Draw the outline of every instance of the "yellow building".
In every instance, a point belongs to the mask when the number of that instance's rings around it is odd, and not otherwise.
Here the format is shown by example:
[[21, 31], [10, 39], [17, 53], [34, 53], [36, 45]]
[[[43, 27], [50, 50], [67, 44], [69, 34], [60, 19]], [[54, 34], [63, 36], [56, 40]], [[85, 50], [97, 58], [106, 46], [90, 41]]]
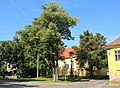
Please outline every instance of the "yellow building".
[[108, 44], [107, 45], [107, 50], [108, 60], [109, 74], [110, 82], [113, 83], [120, 83], [120, 38], [119, 38], [114, 41]]

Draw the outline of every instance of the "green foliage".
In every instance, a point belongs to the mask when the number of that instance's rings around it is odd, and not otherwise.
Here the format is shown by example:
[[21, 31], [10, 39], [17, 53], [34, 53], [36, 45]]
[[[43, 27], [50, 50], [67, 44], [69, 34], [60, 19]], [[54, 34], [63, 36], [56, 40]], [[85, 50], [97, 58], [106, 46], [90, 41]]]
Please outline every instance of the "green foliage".
[[[16, 70], [16, 74], [21, 77], [35, 77], [37, 65], [37, 61], [38, 59], [39, 66], [39, 70], [41, 75], [46, 75], [46, 72], [48, 72], [53, 73], [49, 71], [51, 71], [52, 67], [54, 68], [58, 65], [57, 62], [58, 59], [60, 54], [61, 49], [64, 47], [64, 42], [63, 44], [62, 39], [66, 39], [68, 40], [73, 39], [73, 38], [69, 29], [70, 27], [74, 27], [75, 26], [78, 19], [74, 17], [69, 16], [68, 12], [65, 11], [59, 4], [54, 2], [51, 2], [42, 6], [43, 11], [39, 17], [38, 18], [34, 18], [31, 25], [26, 25], [24, 29], [22, 30], [18, 30], [15, 35], [13, 41], [1, 41], [0, 44], [0, 60], [1, 65], [3, 60], [4, 61], [13, 65], [13, 66]], [[56, 60], [56, 64], [55, 62]], [[3, 66], [2, 64], [1, 66]], [[47, 71], [46, 70], [47, 68]]]
[[[33, 26], [39, 27], [38, 29], [41, 27], [46, 28], [51, 28], [49, 27], [53, 25], [49, 25], [52, 24], [56, 26], [56, 31], [56, 32], [60, 33], [63, 39], [73, 39], [73, 36], [72, 38], [71, 33], [69, 29], [71, 27], [73, 27], [77, 24], [75, 23], [79, 20], [77, 18], [69, 16], [68, 12], [65, 11], [59, 4], [54, 2], [51, 2], [42, 6], [43, 12], [40, 16], [39, 18], [35, 18], [32, 23], [33, 23]], [[55, 29], [52, 28], [52, 30], [55, 30]], [[40, 26], [39, 25], [40, 23]]]
[[[86, 30], [83, 35], [81, 33], [80, 38], [80, 47], [78, 47], [77, 52], [78, 56], [77, 61], [78, 59], [80, 63], [81, 64], [79, 65], [84, 67], [86, 62], [87, 63], [88, 63], [89, 66], [91, 71], [94, 69], [91, 67], [95, 66], [99, 69], [105, 67], [107, 68], [107, 54], [105, 48], [106, 42], [106, 38], [102, 35], [100, 33], [96, 33], [96, 34], [95, 36], [87, 30]], [[92, 73], [91, 74], [92, 76]]]
[[12, 47], [13, 43], [12, 41], [0, 41], [0, 71], [6, 71], [6, 69], [7, 63], [11, 63], [12, 62], [13, 54], [14, 50], [13, 52], [13, 45]]

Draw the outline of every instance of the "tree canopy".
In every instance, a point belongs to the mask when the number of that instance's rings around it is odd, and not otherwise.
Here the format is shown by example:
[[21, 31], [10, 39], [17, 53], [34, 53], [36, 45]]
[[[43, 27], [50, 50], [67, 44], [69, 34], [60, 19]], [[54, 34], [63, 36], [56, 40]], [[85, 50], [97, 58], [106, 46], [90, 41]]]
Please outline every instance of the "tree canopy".
[[106, 38], [102, 35], [99, 33], [97, 33], [94, 35], [90, 32], [87, 30], [83, 32], [85, 33], [84, 34], [80, 34], [80, 47], [78, 47], [77, 52], [78, 55], [77, 60], [79, 60], [80, 64], [80, 66], [83, 66], [84, 67], [87, 62], [88, 64], [90, 69], [89, 69], [91, 73], [91, 77], [92, 76], [93, 66], [95, 66], [99, 69], [103, 67], [107, 67], [107, 58], [105, 46], [106, 44]]
[[[17, 75], [19, 75], [21, 77], [34, 77], [37, 69], [37, 76], [42, 74], [44, 72], [45, 75], [47, 73], [43, 71], [46, 69], [46, 67], [49, 68], [49, 71], [53, 70], [53, 72], [49, 72], [54, 74], [52, 75], [56, 75], [56, 79], [57, 81], [58, 69], [58, 60], [60, 53], [61, 50], [64, 46], [64, 42], [63, 44], [62, 39], [72, 40], [75, 39], [71, 35], [70, 27], [75, 27], [78, 20], [78, 18], [69, 16], [69, 13], [65, 11], [63, 7], [61, 7], [58, 3], [52, 2], [51, 2], [44, 5], [42, 5], [43, 12], [41, 13], [39, 17], [33, 19], [31, 24], [29, 25], [25, 25], [24, 29], [16, 31], [13, 41], [11, 41], [10, 47], [8, 46], [4, 48], [9, 52], [7, 49], [8, 49], [13, 52], [11, 52], [6, 56], [7, 53], [5, 53], [4, 59], [11, 59], [12, 62], [9, 61], [9, 63], [14, 64], [14, 65], [17, 70]], [[2, 50], [1, 54], [3, 55], [4, 52], [3, 47], [5, 46], [0, 45], [0, 46]], [[30, 73], [31, 69], [33, 74]], [[38, 73], [40, 70], [40, 74]], [[2, 55], [1, 59], [3, 57]]]

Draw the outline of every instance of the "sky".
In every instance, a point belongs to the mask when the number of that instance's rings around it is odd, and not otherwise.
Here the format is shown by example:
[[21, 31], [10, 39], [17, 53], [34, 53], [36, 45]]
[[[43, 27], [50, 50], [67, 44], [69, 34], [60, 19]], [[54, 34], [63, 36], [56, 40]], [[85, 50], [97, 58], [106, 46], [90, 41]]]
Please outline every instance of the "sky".
[[75, 39], [70, 41], [66, 40], [63, 41], [67, 47], [76, 46], [74, 45], [79, 45], [79, 36], [81, 33], [82, 35], [84, 31], [87, 30], [91, 31], [93, 34], [98, 33], [102, 34], [103, 35], [107, 38], [107, 43], [111, 42], [117, 38], [120, 37], [120, 0], [1, 0], [0, 5], [0, 40], [12, 40], [14, 36], [16, 31], [24, 29], [24, 26], [30, 24], [34, 18], [39, 17], [43, 10], [41, 9], [41, 5], [48, 3], [52, 1], [58, 2], [69, 14], [70, 16], [79, 18], [80, 19], [77, 23], [77, 26], [70, 28], [72, 36], [76, 38]]

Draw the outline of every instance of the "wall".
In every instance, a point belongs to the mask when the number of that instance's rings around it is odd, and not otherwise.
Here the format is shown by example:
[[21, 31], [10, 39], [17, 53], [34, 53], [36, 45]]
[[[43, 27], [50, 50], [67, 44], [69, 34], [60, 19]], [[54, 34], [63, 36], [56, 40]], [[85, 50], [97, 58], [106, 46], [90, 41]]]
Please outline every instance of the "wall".
[[[60, 75], [64, 75], [66, 73], [66, 75], [70, 75], [71, 63], [71, 59], [70, 58], [66, 58], [68, 59], [60, 60], [58, 61], [59, 69], [59, 73]], [[72, 68], [73, 66], [73, 74], [76, 75], [85, 76], [86, 74], [86, 72], [84, 68], [80, 69], [78, 65], [77, 64], [76, 60], [75, 59], [77, 58], [72, 58], [73, 64]], [[64, 61], [66, 64], [66, 70], [64, 67]], [[66, 71], [67, 72], [65, 72], [65, 71]]]
[[120, 83], [120, 59], [119, 61], [115, 61], [115, 56], [114, 51], [116, 50], [120, 50], [120, 48], [112, 48], [114, 49], [107, 50], [108, 60], [109, 74], [110, 82], [113, 83]]

